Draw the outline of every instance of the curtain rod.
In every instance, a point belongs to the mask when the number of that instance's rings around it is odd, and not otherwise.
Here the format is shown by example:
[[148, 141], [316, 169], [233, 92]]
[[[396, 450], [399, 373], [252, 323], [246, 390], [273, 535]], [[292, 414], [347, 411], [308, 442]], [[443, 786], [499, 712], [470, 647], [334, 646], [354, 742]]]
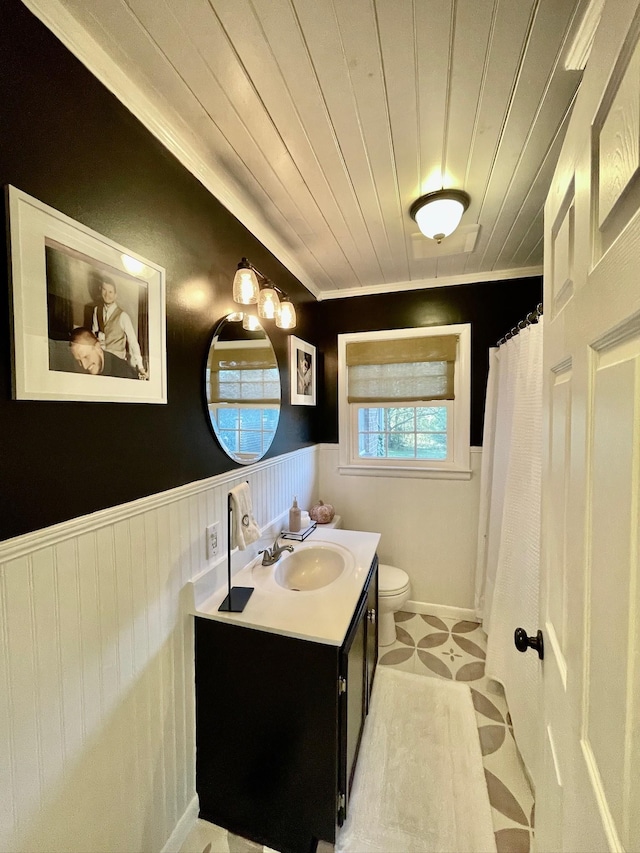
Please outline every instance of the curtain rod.
[[543, 315], [543, 304], [539, 302], [535, 309], [526, 316], [524, 320], [519, 321], [519, 323], [503, 336], [497, 343], [498, 347], [504, 344], [508, 340], [516, 335], [528, 326], [537, 323], [539, 318]]

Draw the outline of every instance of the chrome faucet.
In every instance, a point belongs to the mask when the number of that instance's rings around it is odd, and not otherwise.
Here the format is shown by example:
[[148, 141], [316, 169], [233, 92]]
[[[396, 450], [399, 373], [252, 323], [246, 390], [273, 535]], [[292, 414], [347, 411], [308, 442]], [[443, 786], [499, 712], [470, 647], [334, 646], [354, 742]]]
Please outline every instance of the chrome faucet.
[[293, 552], [293, 546], [289, 545], [278, 546], [278, 541], [282, 533], [277, 533], [273, 546], [271, 548], [267, 548], [258, 552], [259, 554], [263, 554], [262, 565], [265, 566], [270, 566], [276, 563], [280, 558], [283, 551]]

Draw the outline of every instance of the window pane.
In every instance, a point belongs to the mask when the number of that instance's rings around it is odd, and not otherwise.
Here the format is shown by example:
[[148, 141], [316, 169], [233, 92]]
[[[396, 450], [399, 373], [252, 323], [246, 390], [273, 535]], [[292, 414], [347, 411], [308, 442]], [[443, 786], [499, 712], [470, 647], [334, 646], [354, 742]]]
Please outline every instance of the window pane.
[[385, 435], [381, 433], [371, 433], [364, 433], [359, 436], [359, 456], [363, 458], [383, 458], [386, 456], [385, 447]]
[[238, 452], [238, 433], [235, 431], [220, 431], [219, 436], [220, 440], [227, 449], [232, 452]]
[[241, 371], [237, 370], [219, 370], [219, 382], [234, 382], [236, 383], [240, 381]]
[[388, 456], [391, 458], [415, 458], [415, 434], [391, 433], [388, 439]]
[[446, 433], [436, 433], [432, 434], [417, 434], [417, 458], [424, 459], [443, 460], [447, 458], [447, 437]]
[[264, 399], [271, 400], [280, 400], [280, 386], [279, 382], [264, 382]]
[[241, 399], [240, 385], [235, 383], [221, 382], [219, 386], [219, 392], [221, 400], [230, 400], [235, 401]]
[[249, 400], [261, 400], [263, 395], [262, 383], [250, 382], [252, 383], [243, 383], [243, 398]]
[[385, 416], [385, 409], [381, 408], [368, 408], [359, 408], [358, 413], [359, 431], [364, 432], [384, 430]]
[[277, 409], [263, 409], [263, 426], [265, 430], [275, 431], [277, 427], [278, 423], [278, 419], [279, 413]]
[[387, 428], [389, 432], [406, 431], [415, 432], [415, 407], [403, 407], [401, 408], [391, 408], [387, 409], [388, 417], [388, 423]]
[[427, 432], [434, 431], [441, 432], [447, 430], [447, 410], [444, 405], [439, 407], [419, 407], [417, 410], [417, 430]]
[[447, 460], [448, 440], [447, 431], [448, 411], [446, 406], [387, 406], [373, 407], [357, 406], [358, 436], [358, 457], [363, 458], [394, 459]]
[[240, 451], [248, 453], [262, 453], [262, 434], [259, 432], [240, 432]]
[[238, 429], [239, 410], [235, 408], [221, 408], [217, 410], [218, 425], [222, 429]]
[[261, 409], [242, 409], [240, 415], [240, 427], [243, 431], [247, 429], [254, 430], [261, 430]]

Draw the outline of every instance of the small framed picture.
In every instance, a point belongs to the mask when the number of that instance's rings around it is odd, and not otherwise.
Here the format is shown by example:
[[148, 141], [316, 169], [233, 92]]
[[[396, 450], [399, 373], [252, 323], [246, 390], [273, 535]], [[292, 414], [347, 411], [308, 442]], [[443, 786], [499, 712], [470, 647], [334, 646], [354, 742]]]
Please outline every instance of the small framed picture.
[[294, 336], [290, 336], [290, 363], [291, 405], [316, 405], [316, 347]]
[[167, 399], [165, 270], [157, 265], [13, 187], [8, 186], [11, 278], [13, 397], [19, 400], [86, 401], [165, 404]]

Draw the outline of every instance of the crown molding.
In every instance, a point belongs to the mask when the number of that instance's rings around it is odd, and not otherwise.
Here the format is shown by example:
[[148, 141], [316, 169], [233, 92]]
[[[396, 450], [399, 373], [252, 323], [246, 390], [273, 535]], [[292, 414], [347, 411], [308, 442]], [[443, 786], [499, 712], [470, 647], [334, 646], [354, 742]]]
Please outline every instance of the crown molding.
[[125, 74], [115, 61], [73, 16], [60, 0], [21, 0], [24, 4], [86, 67], [205, 187], [228, 210], [317, 298], [320, 290], [299, 263], [290, 253], [274, 230], [258, 218], [252, 210], [244, 204], [221, 174], [211, 167], [188, 140], [186, 134], [179, 129], [180, 121], [171, 109], [164, 109], [146, 95], [144, 91]]
[[595, 34], [601, 18], [605, 0], [591, 0], [584, 14], [583, 18], [567, 53], [564, 64], [565, 70], [584, 70], [590, 54]]
[[459, 275], [384, 284], [345, 289], [326, 291], [321, 291], [317, 298], [320, 301], [378, 294], [408, 291], [475, 283], [481, 283], [500, 280], [524, 278], [543, 275], [543, 265], [527, 267], [507, 269], [473, 273]]

